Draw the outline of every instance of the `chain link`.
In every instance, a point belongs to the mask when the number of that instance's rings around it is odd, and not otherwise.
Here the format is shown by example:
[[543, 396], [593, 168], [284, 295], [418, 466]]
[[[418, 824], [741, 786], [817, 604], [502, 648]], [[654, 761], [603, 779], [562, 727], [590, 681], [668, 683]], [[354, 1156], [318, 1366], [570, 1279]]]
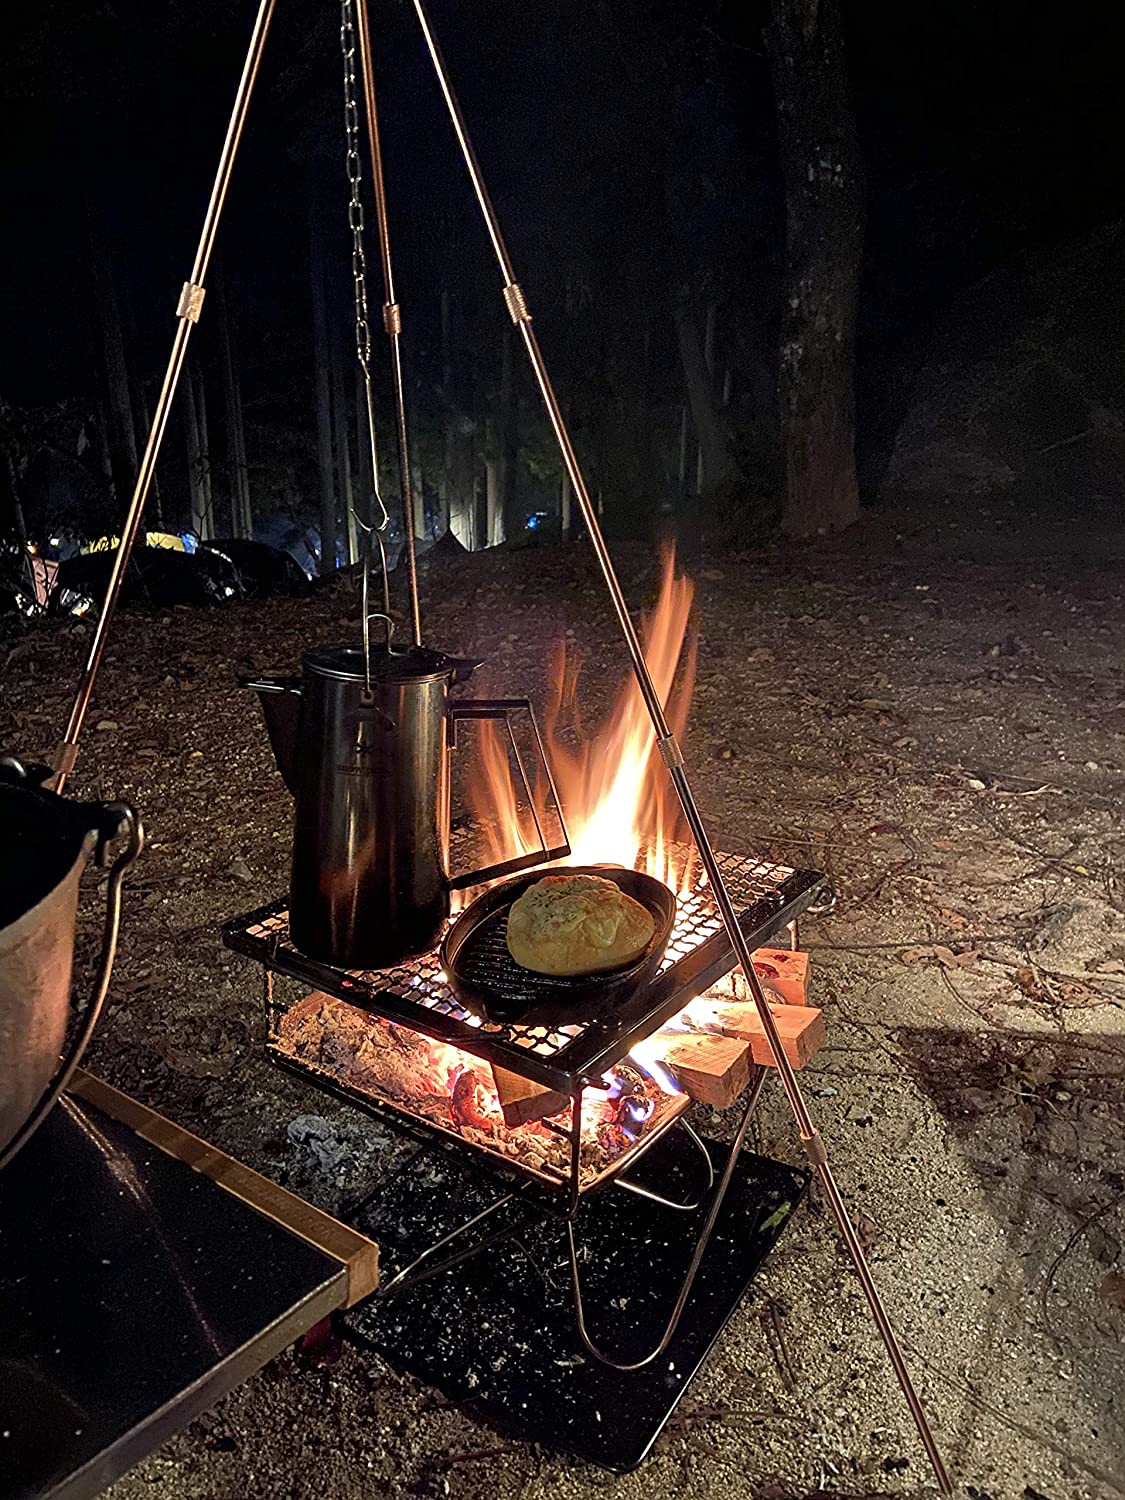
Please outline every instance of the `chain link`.
[[363, 239], [365, 220], [361, 195], [362, 173], [360, 150], [360, 119], [357, 95], [356, 57], [357, 43], [353, 0], [341, 0], [340, 42], [343, 57], [344, 117], [346, 148], [346, 169], [350, 192], [348, 223], [352, 238], [352, 272], [353, 276], [356, 356], [363, 375], [370, 443], [373, 492], [378, 511], [375, 530], [382, 533], [389, 527], [389, 516], [379, 490], [378, 462], [373, 395], [370, 370], [371, 344], [367, 291], [366, 259]]

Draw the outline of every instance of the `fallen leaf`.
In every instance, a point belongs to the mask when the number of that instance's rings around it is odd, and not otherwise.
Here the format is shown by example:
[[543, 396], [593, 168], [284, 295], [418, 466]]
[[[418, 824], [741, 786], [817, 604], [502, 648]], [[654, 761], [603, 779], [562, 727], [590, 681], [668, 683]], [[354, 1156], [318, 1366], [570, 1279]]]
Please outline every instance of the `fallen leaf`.
[[853, 1222], [861, 1247], [865, 1253], [870, 1253], [880, 1241], [881, 1236], [875, 1221], [866, 1214], [861, 1212]]
[[955, 953], [946, 948], [941, 948], [940, 951], [935, 950], [940, 961], [946, 968], [963, 968], [968, 967], [975, 963], [980, 956], [980, 949], [969, 949]]
[[1104, 1302], [1116, 1309], [1125, 1310], [1125, 1276], [1115, 1272], [1110, 1272], [1103, 1279], [1099, 1288], [1099, 1294]]
[[1029, 968], [1020, 968], [1013, 974], [1013, 981], [1020, 990], [1031, 998], [1043, 998], [1046, 993], [1042, 984], [1035, 972]]
[[946, 925], [955, 929], [961, 929], [968, 925], [968, 918], [955, 910], [942, 907], [939, 911], [939, 918]]
[[947, 969], [968, 967], [976, 962], [980, 955], [980, 950], [972, 949], [957, 953], [945, 945], [938, 944], [912, 946], [899, 951], [898, 956], [903, 963], [912, 963], [928, 958], [935, 958]]

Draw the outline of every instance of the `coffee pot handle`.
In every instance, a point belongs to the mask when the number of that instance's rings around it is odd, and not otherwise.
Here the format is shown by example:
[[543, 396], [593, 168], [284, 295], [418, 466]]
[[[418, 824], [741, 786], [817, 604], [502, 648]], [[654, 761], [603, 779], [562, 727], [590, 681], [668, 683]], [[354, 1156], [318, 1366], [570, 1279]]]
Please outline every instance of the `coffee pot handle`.
[[[468, 720], [486, 720], [504, 723], [511, 749], [540, 843], [540, 848], [479, 869], [450, 877], [447, 883], [450, 890], [468, 888], [508, 874], [516, 873], [570, 855], [571, 849], [564, 817], [542, 738], [531, 703], [525, 698], [489, 700], [455, 700], [448, 705], [447, 714], [450, 725], [450, 746], [456, 748], [458, 722]], [[552, 802], [563, 841], [555, 847], [548, 847], [521, 754], [512, 728], [511, 715], [517, 712], [526, 712], [530, 720], [540, 761], [545, 772]]]

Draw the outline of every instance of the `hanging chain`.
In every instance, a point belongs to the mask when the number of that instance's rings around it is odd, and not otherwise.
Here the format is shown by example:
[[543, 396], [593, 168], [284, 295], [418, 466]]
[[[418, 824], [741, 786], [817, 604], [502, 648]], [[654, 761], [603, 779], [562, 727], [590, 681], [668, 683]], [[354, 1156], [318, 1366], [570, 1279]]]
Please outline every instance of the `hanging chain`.
[[385, 621], [387, 649], [389, 653], [392, 628], [388, 566], [383, 534], [389, 528], [389, 515], [380, 493], [374, 400], [370, 370], [371, 343], [367, 295], [366, 260], [363, 239], [365, 223], [361, 194], [362, 176], [359, 135], [359, 113], [355, 62], [357, 46], [353, 0], [341, 0], [341, 21], [340, 38], [343, 62], [346, 168], [350, 191], [348, 221], [352, 237], [352, 269], [354, 290], [355, 350], [363, 379], [370, 452], [372, 491], [377, 509], [370, 525], [353, 510], [354, 521], [365, 534], [362, 579], [362, 634], [366, 695], [371, 695], [370, 581], [373, 547], [377, 544], [381, 568], [382, 610], [375, 615]]
[[341, 0], [341, 21], [340, 38], [343, 61], [346, 168], [350, 191], [348, 222], [352, 237], [352, 269], [354, 289], [355, 335], [356, 356], [363, 375], [369, 434], [374, 498], [378, 509], [375, 530], [381, 533], [389, 527], [389, 516], [380, 493], [374, 404], [370, 371], [371, 339], [368, 311], [366, 261], [363, 239], [365, 222], [361, 193], [362, 177], [356, 67], [357, 43], [353, 0]]

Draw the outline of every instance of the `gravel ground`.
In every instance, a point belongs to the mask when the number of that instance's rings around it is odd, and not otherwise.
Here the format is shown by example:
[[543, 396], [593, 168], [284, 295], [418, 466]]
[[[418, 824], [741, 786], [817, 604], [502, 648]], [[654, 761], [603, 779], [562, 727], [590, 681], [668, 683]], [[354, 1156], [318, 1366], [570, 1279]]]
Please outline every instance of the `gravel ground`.
[[[839, 545], [688, 560], [699, 589], [700, 669], [685, 750], [718, 843], [829, 870], [840, 897], [835, 913], [804, 928], [830, 1041], [804, 1076], [812, 1103], [962, 1495], [978, 1500], [1083, 1500], [1125, 1494], [1124, 1356], [1125, 887], [1122, 882], [1125, 727], [1121, 536], [1040, 527], [1019, 545], [1010, 515], [948, 511], [934, 521], [873, 518]], [[257, 974], [219, 945], [219, 923], [280, 893], [286, 880], [289, 801], [271, 762], [254, 700], [236, 687], [238, 670], [292, 666], [305, 646], [354, 634], [359, 601], [340, 586], [309, 601], [120, 617], [115, 628], [73, 791], [134, 798], [145, 814], [151, 842], [128, 894], [124, 946], [91, 1068], [328, 1208], [376, 1183], [404, 1148], [395, 1136], [271, 1068], [262, 1057]], [[352, 1344], [328, 1370], [283, 1356], [112, 1488], [112, 1500], [395, 1495], [630, 1498], [688, 1488], [701, 1500], [738, 1493], [789, 1500], [821, 1492], [869, 1498], [927, 1493], [929, 1473], [848, 1267], [815, 1194], [793, 1223], [647, 1464], [622, 1479], [501, 1437]], [[591, 716], [606, 707], [625, 669], [611, 619], [583, 546], [436, 562], [423, 581], [429, 638], [488, 658], [475, 690], [543, 697], [547, 648], [572, 629], [587, 660], [582, 699]], [[0, 741], [29, 756], [45, 755], [62, 725], [89, 629], [77, 623], [1, 641]], [[761, 1121], [767, 1151], [798, 1160], [780, 1092], [770, 1090]], [[618, 556], [631, 604], [652, 599], [657, 571], [646, 554], [626, 546]], [[779, 1365], [776, 1326], [782, 1326], [793, 1378]]]

